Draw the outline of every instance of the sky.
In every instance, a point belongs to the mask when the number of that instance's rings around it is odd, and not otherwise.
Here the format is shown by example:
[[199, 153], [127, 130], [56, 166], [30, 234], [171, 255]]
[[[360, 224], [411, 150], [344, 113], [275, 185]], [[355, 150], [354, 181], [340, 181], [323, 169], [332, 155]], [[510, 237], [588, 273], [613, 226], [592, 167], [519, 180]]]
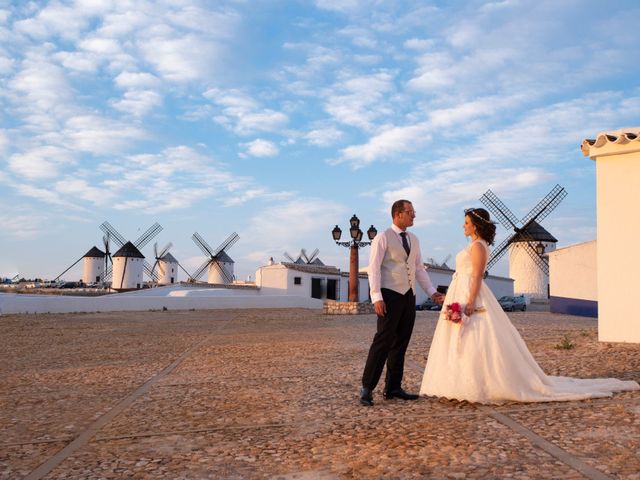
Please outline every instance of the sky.
[[[319, 248], [321, 261], [348, 271], [349, 249], [334, 244], [330, 232], [337, 223], [347, 236], [349, 219], [355, 212], [365, 230], [372, 224], [380, 231], [391, 225], [390, 205], [399, 198], [411, 200], [418, 215], [412, 231], [420, 237], [423, 257], [440, 262], [468, 244], [462, 232], [463, 208], [480, 206], [479, 197], [490, 188], [520, 219], [558, 183], [569, 195], [542, 223], [562, 247], [596, 238], [596, 164], [581, 153], [580, 142], [603, 131], [640, 126], [640, 64], [636, 53], [640, 32], [630, 21], [640, 15], [640, 4], [634, 0], [620, 0], [613, 9], [606, 0], [402, 1], [321, 0], [295, 1], [100, 0], [0, 1], [0, 276], [53, 279], [95, 245], [103, 250], [101, 224], [108, 220], [124, 238], [134, 240], [156, 221], [164, 228], [141, 252], [152, 262], [154, 241], [160, 249], [172, 241], [171, 254], [191, 273], [205, 258], [190, 236], [196, 231], [214, 248], [235, 231], [241, 239], [227, 252], [235, 262], [234, 273], [239, 280], [255, 279], [255, 271], [271, 257], [277, 261]], [[63, 278], [76, 281], [82, 274], [79, 265]], [[490, 273], [507, 274], [506, 257]], [[360, 266], [367, 265], [369, 247], [360, 249]], [[512, 232], [498, 225], [497, 244]]]

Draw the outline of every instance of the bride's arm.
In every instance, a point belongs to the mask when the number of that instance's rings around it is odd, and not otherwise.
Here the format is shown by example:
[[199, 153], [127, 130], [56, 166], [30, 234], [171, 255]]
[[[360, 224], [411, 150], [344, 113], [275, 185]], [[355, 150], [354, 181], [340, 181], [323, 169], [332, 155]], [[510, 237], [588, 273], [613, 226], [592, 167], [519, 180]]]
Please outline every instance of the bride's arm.
[[475, 303], [480, 287], [487, 259], [487, 250], [479, 243], [477, 242], [472, 244], [470, 253], [471, 257], [472, 269], [469, 296], [466, 303], [464, 313], [469, 316], [475, 311]]

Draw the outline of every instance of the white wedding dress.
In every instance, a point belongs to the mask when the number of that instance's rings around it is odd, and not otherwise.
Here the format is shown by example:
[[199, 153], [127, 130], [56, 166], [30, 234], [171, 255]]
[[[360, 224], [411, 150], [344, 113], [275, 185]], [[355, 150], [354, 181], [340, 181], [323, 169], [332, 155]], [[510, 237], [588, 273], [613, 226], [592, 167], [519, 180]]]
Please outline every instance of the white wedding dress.
[[[485, 310], [464, 318], [463, 324], [456, 324], [444, 319], [442, 313], [438, 321], [431, 346], [419, 394], [481, 403], [565, 401], [610, 396], [614, 391], [639, 390], [640, 386], [634, 381], [623, 381], [611, 378], [603, 379], [581, 379], [546, 375], [537, 364], [520, 335], [500, 306], [492, 292], [483, 281], [476, 299], [476, 308]], [[472, 268], [470, 251], [472, 243], [456, 255], [456, 268], [443, 305], [459, 302], [463, 307], [468, 297]], [[475, 240], [488, 249], [487, 244], [482, 240]]]

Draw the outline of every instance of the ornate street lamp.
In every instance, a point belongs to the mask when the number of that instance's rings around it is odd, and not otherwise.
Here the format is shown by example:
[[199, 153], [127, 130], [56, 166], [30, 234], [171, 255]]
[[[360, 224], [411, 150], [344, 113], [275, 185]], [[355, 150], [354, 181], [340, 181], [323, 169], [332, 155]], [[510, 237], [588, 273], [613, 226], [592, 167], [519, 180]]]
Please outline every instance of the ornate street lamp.
[[368, 242], [362, 242], [363, 232], [359, 227], [360, 221], [354, 213], [350, 220], [350, 224], [349, 233], [352, 240], [340, 242], [342, 231], [337, 224], [332, 231], [332, 237], [336, 244], [350, 248], [349, 294], [349, 302], [358, 302], [359, 297], [358, 292], [359, 281], [358, 280], [359, 258], [358, 250], [362, 247], [370, 245], [377, 234], [377, 231], [373, 225], [367, 230]]
[[535, 250], [538, 255], [542, 256], [545, 252], [545, 246], [540, 242], [535, 246]]

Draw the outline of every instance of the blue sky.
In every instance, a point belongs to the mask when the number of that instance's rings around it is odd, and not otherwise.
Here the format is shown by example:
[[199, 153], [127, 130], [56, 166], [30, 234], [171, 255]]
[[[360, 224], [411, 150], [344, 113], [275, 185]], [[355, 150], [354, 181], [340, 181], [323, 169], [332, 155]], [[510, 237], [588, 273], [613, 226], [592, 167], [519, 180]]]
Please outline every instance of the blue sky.
[[[125, 237], [134, 240], [156, 220], [165, 228], [156, 239], [160, 246], [173, 241], [172, 254], [191, 272], [204, 260], [190, 236], [196, 231], [215, 247], [235, 230], [241, 238], [230, 250], [237, 278], [244, 280], [271, 256], [279, 262], [284, 254], [319, 248], [322, 261], [348, 269], [348, 250], [334, 244], [329, 233], [336, 223], [346, 232], [350, 216], [356, 212], [366, 229], [372, 223], [380, 230], [390, 224], [389, 206], [397, 198], [411, 199], [418, 214], [413, 231], [421, 237], [424, 256], [440, 260], [464, 246], [462, 209], [480, 204], [477, 200], [489, 187], [521, 218], [558, 182], [570, 195], [542, 224], [565, 245], [595, 239], [595, 164], [580, 153], [580, 142], [602, 131], [640, 125], [640, 66], [636, 54], [640, 33], [631, 23], [640, 13], [638, 1], [571, 1], [379, 1], [339, 0], [293, 1], [101, 0], [0, 2], [0, 276], [55, 277], [94, 245], [102, 248], [101, 222], [107, 220]], [[73, 281], [81, 276], [79, 268], [64, 276]], [[142, 250], [148, 259], [153, 256], [153, 242]], [[499, 226], [498, 242], [509, 232]], [[506, 273], [504, 262], [493, 273]]]

